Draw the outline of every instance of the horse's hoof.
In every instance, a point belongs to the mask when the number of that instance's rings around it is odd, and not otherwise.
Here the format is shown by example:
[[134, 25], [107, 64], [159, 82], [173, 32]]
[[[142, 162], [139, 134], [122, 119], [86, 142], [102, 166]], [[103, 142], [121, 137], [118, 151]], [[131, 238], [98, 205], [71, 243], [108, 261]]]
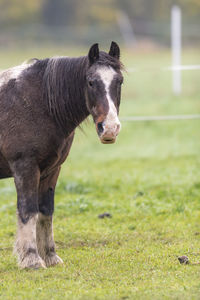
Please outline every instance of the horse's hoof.
[[19, 263], [20, 268], [25, 269], [33, 269], [46, 268], [45, 262], [43, 261], [41, 257], [33, 255], [29, 255], [27, 256], [21, 261]]
[[47, 267], [53, 266], [59, 264], [63, 264], [63, 261], [57, 254], [53, 253], [55, 254], [51, 254], [45, 257], [45, 262]]

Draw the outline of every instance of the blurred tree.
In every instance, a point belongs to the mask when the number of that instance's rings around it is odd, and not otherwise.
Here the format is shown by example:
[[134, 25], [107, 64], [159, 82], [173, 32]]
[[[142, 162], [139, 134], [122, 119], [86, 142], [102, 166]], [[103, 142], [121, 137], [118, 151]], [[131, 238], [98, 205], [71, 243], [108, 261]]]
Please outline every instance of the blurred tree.
[[41, 6], [41, 0], [28, 1], [20, 0], [0, 0], [0, 22], [1, 24], [6, 26], [14, 24], [19, 24], [39, 21], [39, 17]]
[[43, 21], [44, 23], [52, 26], [67, 25], [73, 24], [76, 18], [76, 16], [78, 0], [44, 0], [42, 7], [42, 11]]
[[117, 5], [115, 0], [97, 0], [95, 1], [91, 0], [87, 0], [87, 6], [86, 4], [89, 20], [90, 23], [97, 23], [105, 25], [108, 25], [114, 22], [115, 22]]

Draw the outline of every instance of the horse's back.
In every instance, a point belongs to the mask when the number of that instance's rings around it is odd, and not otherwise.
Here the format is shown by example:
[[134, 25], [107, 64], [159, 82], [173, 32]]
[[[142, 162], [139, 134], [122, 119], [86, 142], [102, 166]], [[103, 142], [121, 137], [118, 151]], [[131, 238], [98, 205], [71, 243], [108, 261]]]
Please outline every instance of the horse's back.
[[24, 70], [31, 66], [34, 62], [28, 63], [25, 62], [20, 65], [12, 67], [8, 69], [4, 70], [0, 72], [0, 90], [10, 81], [8, 80], [13, 80], [11, 79], [17, 80], [20, 76]]

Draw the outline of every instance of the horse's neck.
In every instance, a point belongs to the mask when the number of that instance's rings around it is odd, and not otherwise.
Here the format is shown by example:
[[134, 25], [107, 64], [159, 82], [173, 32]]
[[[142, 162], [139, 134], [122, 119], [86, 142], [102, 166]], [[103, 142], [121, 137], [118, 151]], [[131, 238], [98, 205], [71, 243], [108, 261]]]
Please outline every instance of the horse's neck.
[[50, 59], [47, 65], [43, 79], [44, 92], [44, 96], [47, 102], [48, 108], [50, 113], [54, 118], [56, 122], [61, 128], [65, 132], [69, 133], [75, 129], [89, 114], [86, 103], [85, 89], [86, 81], [87, 59], [86, 57], [74, 58], [59, 57]]

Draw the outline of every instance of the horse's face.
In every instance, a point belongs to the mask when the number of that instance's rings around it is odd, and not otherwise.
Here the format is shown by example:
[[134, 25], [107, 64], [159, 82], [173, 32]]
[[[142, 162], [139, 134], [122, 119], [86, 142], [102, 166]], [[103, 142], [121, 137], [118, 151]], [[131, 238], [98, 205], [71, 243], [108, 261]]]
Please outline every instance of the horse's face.
[[112, 42], [109, 54], [103, 53], [99, 53], [98, 44], [93, 45], [90, 50], [88, 55], [90, 63], [90, 67], [87, 74], [87, 104], [89, 111], [93, 117], [96, 127], [97, 132], [102, 143], [107, 144], [114, 143], [118, 134], [120, 130], [121, 125], [118, 118], [119, 108], [120, 104], [121, 90], [121, 85], [123, 81], [123, 78], [119, 68], [115, 68], [113, 63], [113, 67], [109, 63], [109, 59], [113, 62], [116, 61], [119, 67], [120, 63], [118, 63], [120, 51], [118, 46], [116, 43]]

